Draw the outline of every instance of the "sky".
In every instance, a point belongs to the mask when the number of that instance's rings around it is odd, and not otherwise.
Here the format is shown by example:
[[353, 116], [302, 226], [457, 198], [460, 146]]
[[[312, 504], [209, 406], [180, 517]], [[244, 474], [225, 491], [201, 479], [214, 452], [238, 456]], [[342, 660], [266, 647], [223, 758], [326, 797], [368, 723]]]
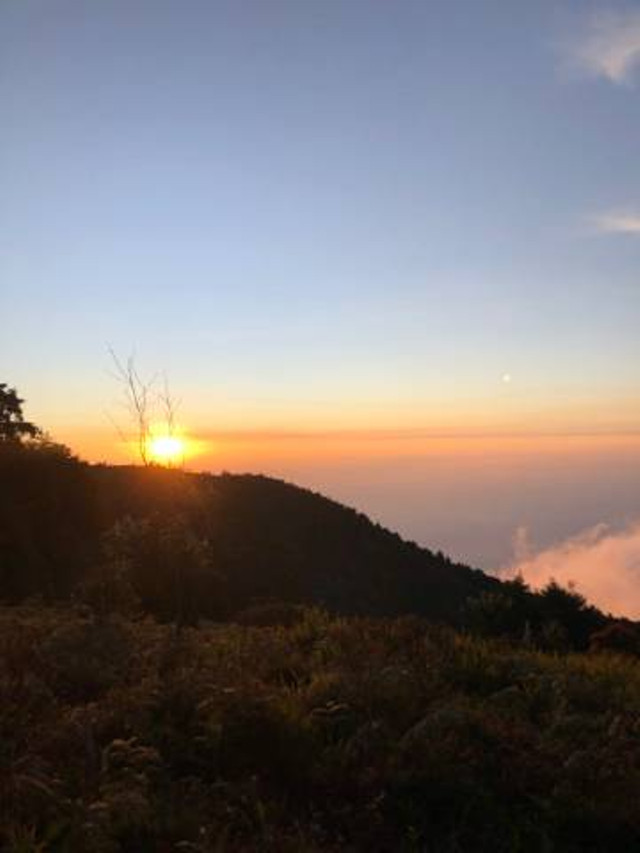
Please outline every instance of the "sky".
[[[122, 459], [114, 423], [125, 418], [107, 349], [135, 358], [143, 377], [166, 371], [185, 427], [202, 449], [189, 465], [217, 470], [260, 470], [317, 487], [413, 537], [484, 567], [507, 563], [518, 531], [536, 529], [541, 549], [600, 524], [624, 525], [639, 517], [640, 489], [628, 475], [640, 471], [640, 168], [640, 3], [488, 0], [85, 0], [5, 0], [0, 6], [0, 364], [3, 380], [19, 388], [32, 418], [89, 459]], [[584, 490], [597, 497], [586, 508]]]

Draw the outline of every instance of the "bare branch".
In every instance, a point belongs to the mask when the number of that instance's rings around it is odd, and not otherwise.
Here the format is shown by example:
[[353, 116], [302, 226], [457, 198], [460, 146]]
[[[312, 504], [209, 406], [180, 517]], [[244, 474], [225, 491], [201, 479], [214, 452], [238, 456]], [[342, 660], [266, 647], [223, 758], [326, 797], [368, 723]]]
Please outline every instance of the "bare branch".
[[[155, 379], [155, 375], [149, 382], [142, 379], [136, 367], [134, 354], [130, 355], [124, 364], [110, 345], [107, 349], [111, 357], [115, 370], [114, 378], [123, 386], [126, 404], [130, 415], [135, 425], [138, 449], [138, 454], [143, 465], [149, 465], [148, 451], [150, 436], [150, 391]], [[122, 437], [123, 431], [116, 426], [118, 432]]]

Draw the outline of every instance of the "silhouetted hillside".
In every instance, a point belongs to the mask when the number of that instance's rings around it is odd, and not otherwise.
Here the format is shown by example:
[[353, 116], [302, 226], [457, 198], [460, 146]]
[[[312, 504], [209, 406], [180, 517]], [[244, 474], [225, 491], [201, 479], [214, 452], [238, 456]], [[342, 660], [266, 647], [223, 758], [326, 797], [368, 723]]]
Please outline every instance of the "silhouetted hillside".
[[61, 453], [3, 447], [0, 459], [3, 485], [1, 503], [2, 590], [5, 597], [17, 599], [36, 594], [54, 598], [66, 598], [103, 558], [107, 533], [126, 518], [130, 537], [144, 538], [138, 525], [143, 524], [148, 542], [154, 536], [187, 536], [197, 544], [217, 581], [209, 601], [198, 600], [199, 615], [227, 616], [261, 599], [320, 604], [339, 612], [388, 615], [411, 612], [455, 622], [466, 599], [498, 585], [493, 579], [405, 541], [355, 511], [308, 490], [262, 476], [190, 474], [158, 468], [89, 466]]

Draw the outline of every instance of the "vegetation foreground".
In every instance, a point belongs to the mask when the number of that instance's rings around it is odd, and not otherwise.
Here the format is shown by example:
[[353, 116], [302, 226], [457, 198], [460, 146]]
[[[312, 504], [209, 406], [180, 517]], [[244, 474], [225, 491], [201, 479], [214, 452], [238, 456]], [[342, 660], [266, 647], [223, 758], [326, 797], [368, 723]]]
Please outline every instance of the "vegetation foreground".
[[314, 851], [607, 851], [640, 849], [640, 667], [636, 658], [611, 654], [552, 654], [471, 636], [412, 617], [393, 620], [333, 617], [317, 609], [290, 611], [289, 626], [256, 627], [213, 623], [180, 629], [148, 617], [96, 616], [85, 606], [23, 605], [0, 610], [0, 800], [3, 850], [14, 851]]

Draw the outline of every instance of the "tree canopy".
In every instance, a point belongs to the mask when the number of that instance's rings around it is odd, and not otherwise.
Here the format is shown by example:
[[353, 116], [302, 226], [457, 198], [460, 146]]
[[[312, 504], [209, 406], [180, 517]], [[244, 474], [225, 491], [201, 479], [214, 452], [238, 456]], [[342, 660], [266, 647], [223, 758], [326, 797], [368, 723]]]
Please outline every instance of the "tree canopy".
[[38, 426], [24, 419], [22, 408], [24, 400], [18, 397], [16, 389], [10, 387], [5, 383], [0, 383], [0, 442], [21, 442], [25, 439], [35, 439], [41, 434]]

